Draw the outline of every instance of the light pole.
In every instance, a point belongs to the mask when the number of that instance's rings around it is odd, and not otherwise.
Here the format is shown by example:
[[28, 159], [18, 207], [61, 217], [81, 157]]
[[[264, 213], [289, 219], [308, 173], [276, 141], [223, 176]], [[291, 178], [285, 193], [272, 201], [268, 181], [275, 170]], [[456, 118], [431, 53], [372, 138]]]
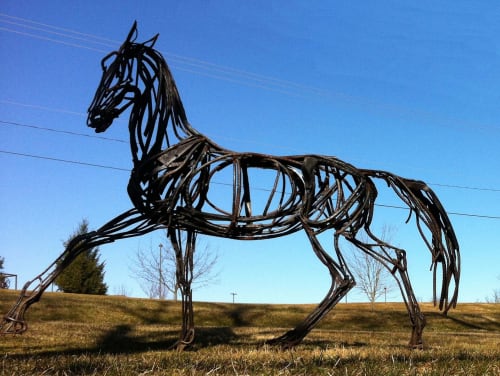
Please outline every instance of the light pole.
[[234, 305], [235, 301], [235, 295], [236, 295], [238, 294], [233, 292], [231, 293], [232, 297], [232, 302]]
[[384, 287], [384, 300], [386, 304], [387, 302], [387, 287]]
[[162, 248], [163, 246], [160, 242], [159, 247], [159, 299], [163, 299], [162, 284], [162, 279], [163, 281], [162, 274]]

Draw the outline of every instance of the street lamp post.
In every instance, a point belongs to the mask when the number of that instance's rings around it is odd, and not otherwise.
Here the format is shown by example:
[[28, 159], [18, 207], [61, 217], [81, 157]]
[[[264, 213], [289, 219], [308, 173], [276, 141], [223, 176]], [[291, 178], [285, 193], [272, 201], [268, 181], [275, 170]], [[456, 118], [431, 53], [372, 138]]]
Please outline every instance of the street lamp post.
[[163, 246], [160, 242], [159, 247], [159, 299], [163, 299], [162, 284], [163, 284], [162, 271], [162, 248]]

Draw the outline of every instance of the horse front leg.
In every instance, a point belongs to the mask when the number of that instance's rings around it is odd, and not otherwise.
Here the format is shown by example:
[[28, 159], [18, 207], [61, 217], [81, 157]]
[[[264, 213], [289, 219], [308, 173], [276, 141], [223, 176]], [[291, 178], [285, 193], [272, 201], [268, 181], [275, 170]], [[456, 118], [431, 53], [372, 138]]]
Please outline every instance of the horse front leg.
[[[40, 299], [43, 293], [56, 277], [54, 274], [55, 262], [47, 268], [47, 269], [32, 280], [25, 283], [16, 302], [4, 316], [0, 325], [0, 334], [22, 334], [29, 328], [24, 318], [26, 310]], [[35, 285], [38, 281], [38, 284], [30, 290], [30, 286]]]
[[194, 261], [193, 261], [195, 249], [196, 235], [195, 231], [186, 231], [185, 234], [179, 230], [169, 228], [168, 235], [172, 244], [176, 257], [176, 283], [181, 293], [182, 315], [182, 327], [179, 339], [173, 347], [180, 351], [182, 351], [193, 344], [195, 337], [194, 316], [192, 294], [192, 288]]
[[100, 245], [113, 242], [118, 239], [123, 238], [141, 235], [159, 227], [152, 224], [136, 210], [132, 209], [111, 220], [99, 229], [88, 233], [79, 235], [71, 240], [62, 254], [43, 272], [30, 281], [25, 284], [17, 301], [3, 318], [0, 324], [0, 334], [20, 334], [26, 331], [28, 327], [24, 317], [27, 310], [31, 305], [39, 301], [44, 291], [50, 286], [66, 267], [72, 263], [78, 255], [85, 251], [96, 247]]
[[27, 310], [31, 305], [39, 301], [43, 293], [54, 281], [61, 273], [79, 254], [87, 249], [91, 249], [87, 245], [92, 243], [95, 232], [80, 235], [71, 240], [62, 254], [44, 271], [33, 279], [27, 282], [24, 286], [17, 301], [3, 318], [0, 328], [0, 333], [5, 334], [21, 334], [26, 331], [28, 327], [24, 317]]

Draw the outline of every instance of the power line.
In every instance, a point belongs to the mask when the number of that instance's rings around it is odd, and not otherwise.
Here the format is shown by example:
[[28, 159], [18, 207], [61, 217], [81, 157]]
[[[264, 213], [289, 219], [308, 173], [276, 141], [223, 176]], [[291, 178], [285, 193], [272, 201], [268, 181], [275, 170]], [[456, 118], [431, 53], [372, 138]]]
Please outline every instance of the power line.
[[452, 188], [470, 190], [483, 191], [500, 192], [500, 189], [496, 188], [475, 187], [469, 186], [453, 185], [449, 184], [433, 183], [427, 183], [430, 185], [442, 187]]
[[[236, 84], [254, 87], [296, 97], [306, 97], [308, 92], [318, 96], [331, 98], [336, 97], [345, 100], [362, 104], [371, 104], [391, 111], [398, 110], [398, 106], [390, 104], [379, 103], [370, 99], [355, 97], [341, 93], [336, 93], [326, 90], [256, 73], [219, 65], [202, 60], [175, 54], [167, 53], [166, 55], [175, 62], [176, 69], [221, 80], [228, 81]], [[56, 34], [90, 43], [99, 43], [106, 46], [117, 45], [118, 41], [61, 27], [0, 13], [0, 17], [11, 19], [7, 21], [0, 18], [0, 22], [14, 23], [22, 27], [33, 28], [32, 24], [40, 26], [35, 28], [38, 29], [47, 28], [65, 32]], [[432, 113], [409, 108], [399, 107], [404, 112], [410, 114], [419, 113], [425, 117], [437, 115]], [[498, 127], [487, 127], [483, 125], [468, 123], [464, 125], [478, 129], [498, 130]], [[63, 42], [49, 38], [47, 39], [53, 42], [68, 44], [80, 48], [89, 48], [78, 44]], [[452, 120], [457, 124], [465, 123], [459, 119], [446, 119], [447, 121]], [[178, 66], [176, 64], [183, 64], [200, 70]], [[17, 31], [5, 28], [0, 28], [6, 31], [18, 32]], [[30, 33], [24, 33], [28, 36], [39, 37]], [[443, 117], [438, 114], [438, 121], [442, 121]], [[456, 188], [468, 189], [468, 187], [453, 186]], [[90, 48], [104, 53], [108, 51]], [[494, 189], [480, 189], [483, 190], [498, 191]], [[51, 30], [45, 30], [50, 33], [55, 33]], [[24, 25], [18, 21], [29, 23]], [[232, 78], [236, 76], [241, 78]]]
[[0, 99], [0, 103], [25, 107], [37, 109], [46, 111], [64, 113], [78, 116], [85, 117], [86, 115], [85, 113], [62, 109], [53, 108], [39, 105], [35, 104], [23, 103], [6, 99]]
[[[90, 138], [94, 138], [103, 140], [128, 144], [127, 140], [102, 136], [92, 135], [72, 131], [60, 130], [41, 126], [9, 121], [0, 120], [0, 124], [2, 124], [5, 126], [9, 126], [9, 125], [44, 131], [50, 131], [50, 132], [66, 134], [74, 136]], [[428, 185], [435, 186], [457, 189], [480, 191], [493, 192], [500, 192], [500, 189], [496, 188], [482, 187], [468, 186], [429, 182]], [[21, 104], [16, 102], [12, 102], [0, 100], [0, 102], [11, 103], [27, 106], [26, 104]], [[33, 107], [47, 109], [41, 106], [31, 106]]]
[[[200, 60], [169, 53], [166, 54], [171, 66], [178, 70], [246, 86], [254, 87], [295, 97], [308, 97], [308, 94], [303, 92], [305, 90], [317, 95], [323, 96], [332, 95], [328, 91], [296, 83], [289, 81], [223, 66]], [[97, 48], [40, 35], [0, 26], [0, 30], [47, 41], [103, 53], [107, 53], [109, 51]], [[87, 39], [50, 31], [44, 31], [46, 32], [86, 42], [103, 44], [109, 47], [108, 43], [95, 42]], [[28, 26], [26, 26], [31, 29], [40, 30], [42, 29]], [[0, 22], [12, 23], [13, 22], [0, 20]], [[81, 33], [85, 36], [90, 34]], [[194, 70], [192, 67], [199, 68]], [[25, 26], [15, 23], [16, 25]], [[188, 65], [187, 69], [184, 65]], [[241, 79], [246, 79], [247, 81]]]
[[[168, 60], [174, 63], [170, 64], [180, 70], [242, 85], [250, 86], [278, 92], [288, 95], [295, 96], [304, 96], [306, 95], [290, 89], [297, 89], [313, 91], [317, 93], [321, 90], [292, 82], [241, 70], [215, 64], [201, 60], [170, 53], [166, 53]], [[83, 37], [75, 37], [75, 36], [43, 29], [39, 27], [30, 26], [10, 21], [0, 20], [2, 22], [11, 24], [52, 34], [90, 43], [96, 43], [110, 47], [114, 47], [120, 43], [89, 34], [74, 31], [28, 20], [25, 21], [41, 25], [49, 26], [60, 30], [67, 30], [76, 34], [105, 40], [109, 42], [99, 42]], [[79, 48], [82, 48], [104, 53], [109, 51], [83, 45], [78, 43], [70, 42], [24, 31], [21, 31], [6, 27], [0, 27], [1, 30], [25, 36], [57, 43]], [[243, 78], [251, 82], [244, 81], [230, 76]], [[198, 68], [198, 70], [191, 68], [193, 67]], [[5, 15], [0, 12], [0, 16]], [[16, 19], [22, 19], [17, 16]]]
[[91, 50], [98, 52], [105, 53], [108, 51], [104, 50], [75, 43], [56, 39], [35, 34], [26, 32], [18, 31], [16, 30], [3, 27], [0, 27], [0, 31], [1, 30], [22, 35], [27, 36], [34, 38], [53, 42], [74, 47]]
[[[277, 91], [287, 95], [302, 96], [295, 90], [307, 91], [316, 95], [325, 97], [340, 96], [349, 100], [360, 100], [340, 93], [335, 93], [314, 87], [255, 73], [219, 65], [202, 60], [175, 54], [167, 53], [166, 55], [175, 62], [196, 68], [194, 70], [189, 68], [177, 67], [178, 69], [240, 84], [253, 86], [268, 90]], [[4, 13], [0, 13], [1, 22], [42, 32], [90, 43], [94, 43], [111, 47], [119, 44], [120, 42], [92, 34], [80, 32], [70, 29], [9, 15]], [[69, 45], [79, 48], [84, 48], [106, 53], [107, 51], [94, 48], [75, 43], [63, 41], [31, 33], [0, 27], [0, 30], [21, 34], [31, 37]], [[14, 125], [86, 137], [94, 137], [124, 143], [128, 141], [96, 136], [91, 136], [74, 132], [56, 130], [45, 127], [32, 126], [20, 123], [8, 122]], [[86, 114], [71, 111], [21, 103], [7, 100], [0, 100], [3, 103], [13, 104], [45, 110], [72, 114], [82, 116]], [[493, 188], [475, 187], [436, 183], [428, 183], [431, 185], [450, 188], [483, 191], [500, 192], [500, 189]], [[245, 79], [254, 81], [254, 84], [232, 78], [231, 76], [241, 77]]]
[[[50, 34], [63, 37], [70, 38], [82, 41], [89, 42], [89, 39], [84, 37], [73, 36], [63, 33], [60, 32], [47, 30], [40, 27], [34, 26], [24, 25], [20, 23], [6, 20], [2, 20], [1, 23], [2, 22], [16, 26], [19, 26], [33, 30], [39, 31]], [[92, 43], [95, 43], [103, 45], [107, 47], [110, 47], [110, 43], [108, 42], [92, 41]], [[13, 29], [7, 29], [8, 31], [15, 32]], [[28, 33], [24, 34], [27, 35], [32, 36], [32, 34], [26, 34]]]
[[[108, 47], [118, 45], [119, 42], [107, 38], [81, 32], [66, 28], [56, 26], [31, 20], [24, 18], [12, 16], [0, 12], [0, 16], [9, 19], [9, 20], [2, 19], [1, 22], [34, 30], [41, 31], [45, 33], [51, 34], [73, 39], [100, 44]], [[38, 26], [31, 26], [36, 25]]]
[[60, 130], [52, 128], [26, 124], [16, 122], [0, 120], [0, 124], [7, 125], [12, 125], [26, 128], [52, 132], [57, 133], [67, 134], [69, 135], [90, 138], [94, 138], [109, 141], [123, 143], [127, 143], [129, 142], [122, 139], [120, 139], [107, 137], [103, 136], [91, 135], [72, 131]]
[[79, 161], [50, 157], [23, 153], [1, 150], [0, 150], [0, 153], [24, 157], [46, 160], [59, 162], [71, 164], [82, 165], [92, 167], [124, 171], [130, 172], [130, 169], [128, 169], [117, 167], [104, 165], [100, 164], [96, 164]]
[[203, 71], [195, 70], [181, 66], [178, 66], [175, 62], [169, 65], [174, 67], [178, 70], [199, 75], [237, 84], [258, 88], [283, 94], [293, 97], [298, 97], [305, 98], [309, 96], [305, 93], [298, 92], [296, 91], [286, 90], [283, 88], [277, 87], [267, 86], [258, 82], [252, 82], [242, 81], [241, 79], [233, 78], [227, 75], [220, 75], [220, 74]]
[[[164, 54], [172, 61], [198, 68], [204, 70], [210, 70], [222, 73], [226, 75], [236, 75], [262, 82], [266, 82], [287, 88], [291, 87], [321, 93], [326, 93], [328, 91], [290, 81], [230, 67], [220, 65], [203, 60], [171, 53]], [[44, 23], [38, 22], [24, 18], [12, 16], [0, 12], [0, 17], [4, 17], [16, 21], [6, 20], [0, 20], [1, 22], [64, 37], [91, 43], [97, 43], [111, 48], [120, 44], [121, 42], [91, 34], [77, 31]], [[17, 30], [6, 28], [2, 28], [2, 30], [37, 38], [41, 38], [38, 35], [24, 32], [18, 32]], [[49, 38], [43, 37], [40, 39], [46, 39], [53, 42], [61, 43], [62, 41]], [[221, 80], [225, 78], [215, 74], [210, 76]], [[70, 43], [75, 47], [87, 48], [85, 46]], [[189, 70], [185, 68], [184, 70], [193, 73], [201, 73], [198, 71]], [[46, 28], [53, 29], [58, 31], [47, 30]], [[21, 23], [25, 21], [28, 25]], [[33, 24], [38, 26], [32, 26], [28, 24]], [[240, 81], [232, 80], [237, 83]]]
[[[164, 54], [179, 64], [183, 64], [192, 67], [188, 68], [176, 66], [177, 69], [222, 80], [228, 81], [238, 84], [255, 87], [276, 92], [295, 97], [308, 97], [307, 92], [313, 95], [329, 99], [340, 98], [345, 101], [356, 103], [364, 106], [371, 105], [388, 111], [392, 114], [399, 112], [411, 115], [419, 115], [426, 118], [440, 119], [441, 123], [445, 120], [446, 122], [453, 121], [455, 125], [484, 130], [500, 130], [498, 126], [487, 126], [464, 121], [460, 119], [444, 118], [438, 114], [421, 110], [417, 110], [403, 106], [380, 102], [373, 99], [354, 96], [344, 93], [332, 91], [281, 79], [216, 64], [203, 60], [170, 53]], [[81, 32], [20, 17], [13, 16], [0, 12], [0, 17], [10, 19], [6, 21], [0, 18], [0, 22], [13, 23], [20, 26], [33, 29], [36, 24], [36, 29], [49, 33], [60, 35], [67, 38], [80, 40], [85, 42], [111, 46], [119, 45], [120, 42], [92, 34]], [[53, 42], [96, 51], [106, 53], [107, 51], [74, 43], [7, 28], [0, 26], [1, 30], [39, 39], [43, 39]], [[230, 77], [238, 76], [250, 82]], [[29, 24], [24, 26], [21, 22]], [[194, 67], [202, 70], [192, 69]]]
[[[471, 217], [487, 219], [493, 219], [500, 220], [500, 216], [485, 215], [479, 214], [468, 213], [454, 212], [447, 212], [448, 215]], [[408, 210], [408, 207], [399, 206], [397, 205], [379, 204], [375, 204], [375, 206], [389, 208], [393, 209], [397, 209]]]
[[452, 215], [458, 216], [473, 217], [487, 219], [500, 219], [500, 216], [481, 215], [477, 214], [466, 213], [452, 212], [447, 212], [447, 214]]
[[[168, 53], [167, 55], [176, 62], [203, 70], [195, 70], [181, 66], [177, 66], [177, 69], [239, 84], [256, 87], [277, 92], [288, 95], [300, 97], [306, 95], [301, 91], [307, 91], [320, 96], [330, 96], [334, 93], [325, 90], [289, 81], [219, 65], [202, 60], [175, 54]], [[11, 21], [0, 20], [1, 22], [5, 22], [46, 32], [86, 42], [93, 43], [98, 39], [100, 44], [108, 46], [119, 44], [117, 41], [91, 34], [77, 31], [31, 20], [19, 17], [11, 16], [0, 12], [0, 16], [17, 22]], [[53, 111], [76, 114], [82, 116], [86, 114], [58, 109], [52, 109], [46, 107], [26, 104], [5, 100], [0, 100], [0, 102], [13, 104]], [[461, 189], [498, 192], [500, 189], [472, 187], [435, 183], [431, 185]], [[237, 76], [256, 81], [253, 83], [246, 82], [236, 78], [231, 78], [231, 75]], [[19, 21], [34, 25], [38, 25], [36, 27], [19, 23]], [[353, 99], [351, 97], [336, 93], [347, 99]], [[75, 47], [87, 47], [71, 43], [69, 43]], [[43, 29], [44, 28], [58, 30], [57, 32]], [[38, 36], [27, 33], [27, 36], [37, 37]], [[291, 89], [299, 89], [301, 92], [296, 91]], [[48, 39], [51, 41], [58, 42], [57, 40]], [[276, 87], [268, 86], [269, 85], [276, 85]], [[16, 31], [6, 29], [6, 31]]]
[[[0, 150], [0, 153], [10, 155], [33, 158], [37, 159], [53, 161], [71, 164], [87, 166], [97, 168], [101, 168], [121, 171], [130, 172], [130, 169], [104, 165], [71, 160], [51, 157], [37, 155], [31, 154], [8, 151], [4, 150]], [[462, 216], [475, 218], [488, 219], [500, 220], [500, 216], [485, 215], [472, 213], [451, 212], [447, 212], [448, 215]], [[388, 208], [395, 209], [408, 210], [408, 208], [403, 206], [383, 204], [375, 204], [375, 206]], [[213, 182], [213, 184], [227, 186], [233, 186], [229, 183], [217, 182]], [[271, 190], [263, 188], [254, 188], [257, 190], [263, 191], [270, 192]]]

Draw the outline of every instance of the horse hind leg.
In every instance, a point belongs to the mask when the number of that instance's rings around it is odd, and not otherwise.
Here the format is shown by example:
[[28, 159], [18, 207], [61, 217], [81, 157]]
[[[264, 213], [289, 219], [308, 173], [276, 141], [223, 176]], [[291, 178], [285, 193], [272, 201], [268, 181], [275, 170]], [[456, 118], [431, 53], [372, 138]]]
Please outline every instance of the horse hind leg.
[[399, 285], [402, 292], [403, 298], [408, 311], [412, 327], [411, 337], [410, 338], [409, 347], [415, 349], [424, 349], [423, 336], [423, 331], [426, 324], [426, 320], [424, 315], [421, 311], [413, 290], [407, 270], [407, 263], [406, 252], [403, 250], [395, 249], [396, 254], [395, 265], [391, 272], [394, 274], [396, 271], [399, 275], [399, 280], [395, 275], [395, 278]]
[[289, 349], [299, 344], [305, 337], [334, 306], [354, 287], [355, 283], [354, 278], [347, 267], [338, 245], [338, 233], [334, 237], [334, 245], [338, 261], [335, 261], [323, 248], [317, 238], [313, 230], [308, 227], [304, 226], [306, 232], [308, 236], [315, 253], [322, 263], [328, 268], [332, 280], [330, 289], [325, 297], [312, 313], [308, 315], [306, 319], [295, 328], [280, 336], [266, 342], [267, 344], [279, 346], [284, 349]]

